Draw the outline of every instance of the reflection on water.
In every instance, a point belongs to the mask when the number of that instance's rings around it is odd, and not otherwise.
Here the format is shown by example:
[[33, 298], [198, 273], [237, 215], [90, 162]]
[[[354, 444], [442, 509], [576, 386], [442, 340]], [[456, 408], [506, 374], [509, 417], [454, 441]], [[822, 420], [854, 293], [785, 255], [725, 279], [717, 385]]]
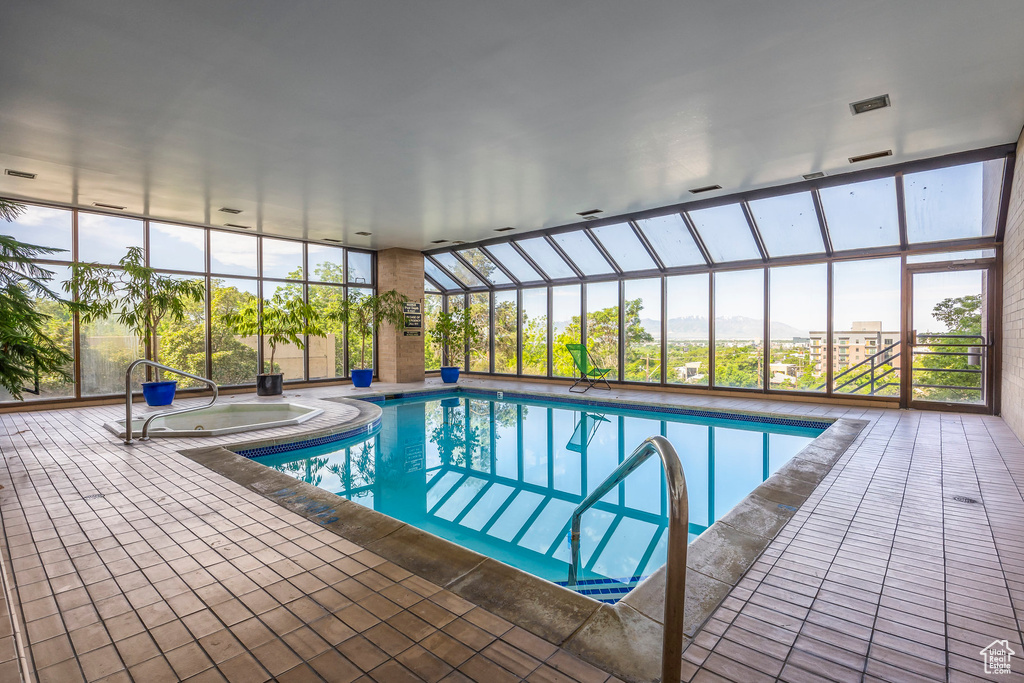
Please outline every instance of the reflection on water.
[[[259, 459], [263, 464], [549, 580], [565, 582], [569, 562], [568, 525], [572, 510], [644, 439], [658, 433], [668, 438], [678, 451], [688, 483], [691, 539], [699, 535], [820, 432], [816, 430], [711, 420], [652, 419], [650, 415], [624, 412], [585, 412], [558, 406], [457, 397], [440, 400], [394, 402], [385, 405], [381, 431], [368, 438], [317, 447]], [[667, 489], [659, 460], [653, 457], [582, 517], [582, 578], [614, 578], [630, 585], [664, 563], [667, 538]]]

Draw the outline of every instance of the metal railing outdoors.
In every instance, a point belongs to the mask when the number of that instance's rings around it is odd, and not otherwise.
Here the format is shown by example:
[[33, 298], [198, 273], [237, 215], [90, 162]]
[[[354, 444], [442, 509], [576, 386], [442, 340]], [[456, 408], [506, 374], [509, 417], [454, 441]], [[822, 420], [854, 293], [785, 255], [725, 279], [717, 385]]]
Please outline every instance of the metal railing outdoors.
[[688, 498], [684, 472], [676, 450], [664, 436], [652, 436], [643, 442], [589, 495], [582, 501], [572, 514], [570, 535], [571, 557], [568, 586], [576, 585], [580, 560], [580, 524], [583, 513], [597, 502], [655, 453], [662, 459], [668, 486], [669, 515], [663, 640], [662, 681], [679, 681], [681, 673], [682, 641], [684, 626], [685, 589], [688, 535]]
[[134, 369], [138, 366], [143, 365], [152, 367], [196, 380], [208, 385], [212, 390], [213, 395], [210, 403], [198, 406], [151, 413], [143, 423], [141, 431], [141, 441], [148, 440], [149, 427], [154, 418], [187, 413], [209, 407], [215, 404], [218, 398], [218, 388], [216, 383], [208, 379], [179, 370], [150, 360], [142, 359], [132, 362], [128, 367], [125, 374], [125, 398], [126, 404], [125, 437], [124, 444], [133, 445], [133, 418], [132, 411], [133, 403], [132, 376]]
[[[984, 358], [990, 345], [983, 335], [935, 333], [913, 333], [913, 338], [914, 373], [912, 385], [917, 400], [957, 402], [983, 402], [985, 394], [985, 379]], [[923, 364], [930, 360], [930, 364]]]
[[[898, 367], [892, 366], [891, 362], [900, 357], [899, 341], [886, 347], [833, 377], [833, 393], [860, 393], [862, 389], [868, 388], [867, 395], [876, 395], [885, 389], [892, 386], [899, 387]], [[815, 389], [820, 392], [826, 388], [826, 384], [822, 384]]]

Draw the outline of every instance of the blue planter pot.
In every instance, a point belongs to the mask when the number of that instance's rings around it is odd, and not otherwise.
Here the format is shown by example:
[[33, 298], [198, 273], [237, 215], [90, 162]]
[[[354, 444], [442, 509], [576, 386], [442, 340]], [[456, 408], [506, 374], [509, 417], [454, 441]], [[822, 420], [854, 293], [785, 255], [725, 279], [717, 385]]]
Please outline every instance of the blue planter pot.
[[142, 384], [143, 395], [146, 401], [147, 405], [156, 407], [170, 405], [175, 397], [177, 381], [161, 381], [157, 382], [147, 382]]
[[440, 371], [442, 380], [445, 383], [456, 383], [458, 380], [460, 371], [459, 367], [442, 367]]
[[354, 386], [360, 388], [366, 388], [371, 385], [373, 376], [373, 368], [367, 368], [365, 369], [355, 369], [351, 370], [351, 377]]

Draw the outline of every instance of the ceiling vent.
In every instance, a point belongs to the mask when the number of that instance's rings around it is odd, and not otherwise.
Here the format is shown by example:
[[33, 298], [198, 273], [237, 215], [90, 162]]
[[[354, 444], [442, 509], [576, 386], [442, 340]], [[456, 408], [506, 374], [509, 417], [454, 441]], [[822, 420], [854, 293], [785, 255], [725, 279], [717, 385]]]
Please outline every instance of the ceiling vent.
[[826, 176], [825, 172], [819, 172], [815, 172], [802, 175], [803, 179], [808, 181], [823, 178]]
[[892, 156], [892, 149], [851, 157], [850, 156], [849, 161], [851, 164]]
[[327, 242], [338, 243], [342, 243], [342, 240], [341, 240], [334, 238], [323, 238], [323, 241]]
[[496, 229], [495, 228], [495, 232], [506, 232], [514, 230], [514, 227], [508, 226], [500, 228]]
[[356, 235], [361, 236], [369, 236], [373, 233], [365, 231], [360, 231], [355, 233]]
[[603, 213], [603, 210], [598, 209], [586, 210], [588, 211], [578, 212], [577, 215], [585, 218], [595, 216], [595, 214]]
[[438, 240], [433, 240], [429, 243], [434, 244], [442, 244], [448, 242], [448, 240], [444, 239], [436, 239]]
[[688, 191], [692, 194], [698, 194], [722, 189], [722, 186], [715, 184], [691, 189]]
[[94, 202], [93, 206], [100, 208], [110, 209], [115, 210], [123, 210], [127, 207], [123, 206], [104, 203]]
[[225, 227], [228, 227], [247, 230], [251, 229], [251, 226], [229, 223], [224, 223]]
[[849, 104], [853, 115], [862, 114], [871, 111], [892, 106], [891, 105], [889, 94], [874, 97]]
[[221, 207], [218, 211], [225, 213], [235, 215], [242, 213], [242, 210], [238, 209], [231, 208], [225, 207]]
[[28, 172], [19, 171], [11, 169], [5, 169], [5, 174], [11, 176], [19, 178], [28, 179], [35, 179], [37, 174]]

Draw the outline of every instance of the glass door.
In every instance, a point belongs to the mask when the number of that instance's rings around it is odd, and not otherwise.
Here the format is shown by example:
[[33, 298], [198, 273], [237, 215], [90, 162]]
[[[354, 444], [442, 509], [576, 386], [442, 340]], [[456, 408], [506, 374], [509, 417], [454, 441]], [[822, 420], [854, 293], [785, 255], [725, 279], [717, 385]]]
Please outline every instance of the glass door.
[[954, 267], [947, 265], [911, 269], [911, 329], [909, 340], [912, 362], [910, 403], [919, 407], [955, 407], [959, 409], [988, 411], [991, 404], [991, 372], [992, 326], [989, 319], [989, 290], [993, 275], [990, 267]]

